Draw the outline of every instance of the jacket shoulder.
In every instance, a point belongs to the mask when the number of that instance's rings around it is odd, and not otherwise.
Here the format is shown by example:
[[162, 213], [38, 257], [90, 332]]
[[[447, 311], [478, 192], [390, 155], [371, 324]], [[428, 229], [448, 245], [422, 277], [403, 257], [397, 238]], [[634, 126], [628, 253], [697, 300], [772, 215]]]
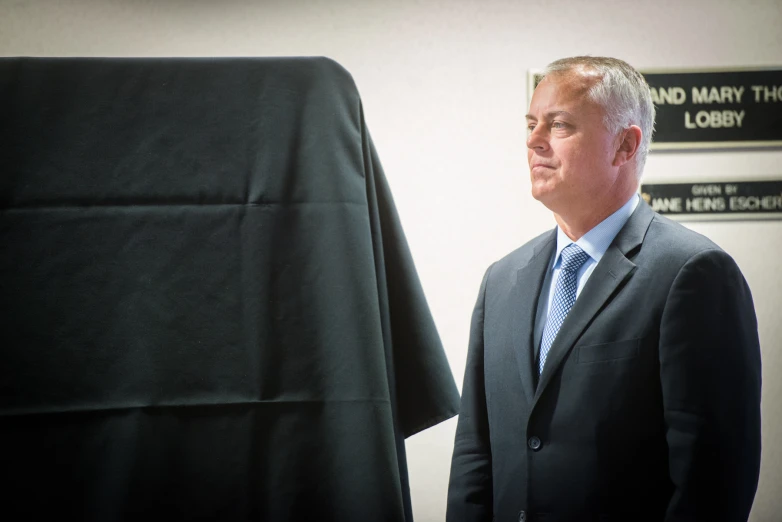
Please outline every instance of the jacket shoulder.
[[516, 271], [526, 265], [534, 258], [539, 255], [544, 255], [548, 251], [547, 247], [556, 242], [556, 228], [545, 232], [530, 240], [520, 247], [514, 250], [498, 260], [490, 267], [490, 271], [493, 276], [511, 273], [515, 274]]
[[668, 256], [682, 257], [687, 259], [701, 252], [713, 250], [725, 253], [716, 243], [699, 233], [687, 228], [681, 224], [656, 213], [650, 224], [648, 232], [644, 241], [644, 247], [660, 248]]

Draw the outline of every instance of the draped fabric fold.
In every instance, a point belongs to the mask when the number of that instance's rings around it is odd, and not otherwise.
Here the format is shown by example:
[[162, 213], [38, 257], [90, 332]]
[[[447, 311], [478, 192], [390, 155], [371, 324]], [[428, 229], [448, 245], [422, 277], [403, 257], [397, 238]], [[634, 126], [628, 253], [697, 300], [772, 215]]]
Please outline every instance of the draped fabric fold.
[[0, 62], [0, 324], [0, 473], [6, 486], [2, 511], [16, 519], [72, 515], [81, 520], [186, 519], [295, 521], [304, 520], [412, 520], [403, 439], [457, 414], [459, 398], [381, 166], [364, 121], [360, 98], [350, 74], [335, 62], [322, 58], [126, 59], [110, 58], [3, 58]]

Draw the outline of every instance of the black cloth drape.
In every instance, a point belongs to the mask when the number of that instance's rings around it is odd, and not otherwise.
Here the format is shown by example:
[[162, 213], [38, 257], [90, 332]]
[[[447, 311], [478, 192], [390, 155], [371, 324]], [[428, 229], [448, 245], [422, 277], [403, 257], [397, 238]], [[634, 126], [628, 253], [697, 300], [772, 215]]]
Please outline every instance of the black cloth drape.
[[387, 184], [363, 118], [360, 98], [350, 75], [335, 62], [322, 58], [140, 59], [76, 59], [0, 58], [0, 332], [0, 473], [3, 485], [0, 517], [10, 520], [73, 517], [80, 520], [184, 519], [297, 521], [412, 520], [403, 439], [457, 414], [458, 394], [421, 287]]

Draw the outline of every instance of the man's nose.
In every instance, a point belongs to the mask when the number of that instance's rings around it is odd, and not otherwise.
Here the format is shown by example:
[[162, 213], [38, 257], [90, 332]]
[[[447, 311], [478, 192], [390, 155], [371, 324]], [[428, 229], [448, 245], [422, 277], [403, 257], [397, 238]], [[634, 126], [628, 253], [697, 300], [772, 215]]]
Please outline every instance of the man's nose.
[[527, 147], [530, 149], [534, 149], [545, 150], [548, 146], [548, 142], [544, 131], [539, 124], [530, 132], [527, 138]]

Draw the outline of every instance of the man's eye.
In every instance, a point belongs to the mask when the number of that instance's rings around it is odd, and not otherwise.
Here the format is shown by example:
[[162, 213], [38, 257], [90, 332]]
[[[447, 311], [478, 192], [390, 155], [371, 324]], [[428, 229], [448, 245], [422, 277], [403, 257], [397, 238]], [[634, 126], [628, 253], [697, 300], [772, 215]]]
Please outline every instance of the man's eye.
[[552, 123], [552, 127], [555, 128], [559, 128], [559, 129], [567, 127], [566, 126], [565, 122], [555, 121]]
[[532, 132], [534, 129], [536, 125], [532, 123], [528, 123], [527, 127], [528, 131]]

